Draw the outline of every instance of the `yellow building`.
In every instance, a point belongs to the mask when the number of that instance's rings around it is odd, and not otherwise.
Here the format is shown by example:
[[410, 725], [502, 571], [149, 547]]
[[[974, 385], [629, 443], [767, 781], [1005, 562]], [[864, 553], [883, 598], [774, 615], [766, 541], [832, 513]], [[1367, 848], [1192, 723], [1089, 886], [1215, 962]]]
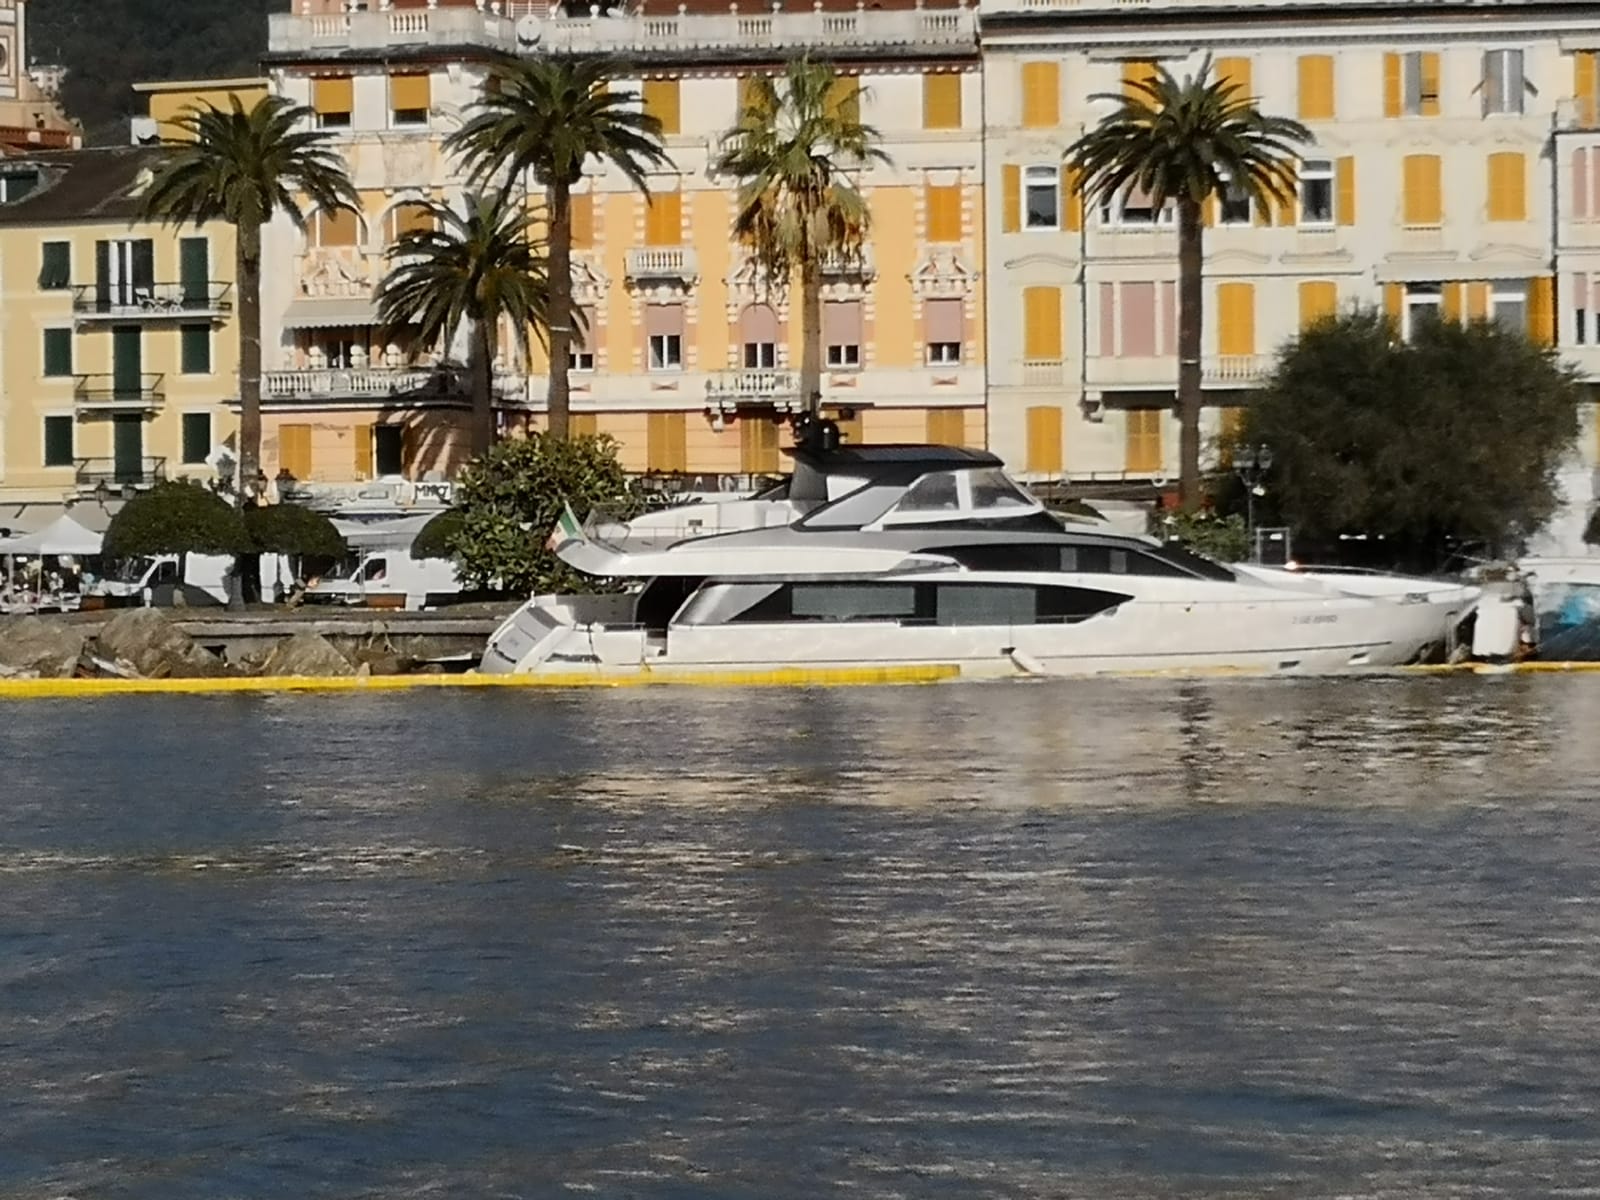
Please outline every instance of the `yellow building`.
[[264, 78], [247, 77], [243, 78], [185, 81], [169, 81], [135, 84], [133, 90], [146, 99], [148, 125], [139, 128], [137, 120], [134, 141], [141, 144], [152, 142], [166, 143], [191, 140], [189, 136], [177, 123], [190, 108], [202, 109], [208, 106], [227, 112], [236, 97], [247, 111], [268, 94], [270, 81]]
[[30, 177], [25, 198], [0, 207], [0, 498], [13, 503], [60, 503], [99, 490], [146, 486], [160, 478], [213, 476], [206, 458], [236, 436], [237, 359], [232, 279], [234, 254], [231, 226], [174, 229], [138, 220], [139, 193], [166, 152], [155, 148], [127, 147], [47, 153], [4, 161], [0, 175]]

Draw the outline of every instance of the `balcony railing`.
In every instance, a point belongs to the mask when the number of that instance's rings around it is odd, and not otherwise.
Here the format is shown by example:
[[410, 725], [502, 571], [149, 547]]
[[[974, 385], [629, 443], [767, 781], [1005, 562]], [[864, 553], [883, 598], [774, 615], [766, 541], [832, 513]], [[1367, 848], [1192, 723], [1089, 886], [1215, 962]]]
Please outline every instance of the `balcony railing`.
[[146, 488], [166, 479], [166, 457], [141, 457], [122, 461], [112, 458], [84, 458], [75, 460], [77, 489], [82, 492], [90, 492], [103, 485], [107, 488]]
[[79, 320], [168, 320], [200, 316], [217, 317], [232, 310], [233, 304], [231, 296], [232, 284], [221, 282], [159, 283], [147, 285], [115, 284], [82, 284], [73, 286], [73, 312]]
[[158, 407], [164, 400], [164, 375], [145, 373], [133, 378], [126, 378], [111, 374], [88, 374], [77, 377], [74, 394], [76, 404], [80, 409], [123, 410], [137, 411]]
[[792, 405], [800, 400], [799, 372], [788, 370], [731, 370], [711, 373], [706, 384], [708, 401], [712, 407], [727, 408], [741, 403], [758, 404]]
[[296, 400], [371, 399], [426, 396], [457, 397], [466, 394], [465, 381], [460, 371], [450, 368], [424, 367], [374, 367], [370, 368], [313, 368], [266, 372], [263, 377], [263, 398]]
[[631, 248], [626, 251], [625, 265], [628, 276], [634, 279], [674, 279], [691, 282], [698, 278], [699, 273], [696, 253], [693, 247], [680, 246], [676, 247], [643, 247]]

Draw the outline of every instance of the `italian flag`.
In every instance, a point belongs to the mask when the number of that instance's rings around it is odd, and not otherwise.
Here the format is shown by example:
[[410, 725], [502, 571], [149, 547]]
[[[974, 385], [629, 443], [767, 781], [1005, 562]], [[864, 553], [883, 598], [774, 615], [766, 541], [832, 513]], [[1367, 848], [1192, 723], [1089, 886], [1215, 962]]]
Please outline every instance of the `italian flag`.
[[553, 553], [569, 542], [581, 540], [583, 536], [581, 526], [569, 503], [566, 503], [555, 527], [546, 543], [546, 548]]

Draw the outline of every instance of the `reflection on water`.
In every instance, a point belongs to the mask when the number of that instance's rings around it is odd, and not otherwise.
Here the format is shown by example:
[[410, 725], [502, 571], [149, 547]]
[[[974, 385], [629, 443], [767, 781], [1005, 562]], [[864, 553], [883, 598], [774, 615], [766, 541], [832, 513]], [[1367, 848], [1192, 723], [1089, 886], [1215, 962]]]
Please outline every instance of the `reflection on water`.
[[1591, 1017], [1600, 988], [1600, 825], [1591, 781], [1600, 765], [1600, 680], [1551, 678], [1075, 683], [871, 690], [145, 699], [0, 707], [0, 1197], [424, 1196], [861, 1197], [1578, 1195], [1600, 1175], [1600, 1062]]

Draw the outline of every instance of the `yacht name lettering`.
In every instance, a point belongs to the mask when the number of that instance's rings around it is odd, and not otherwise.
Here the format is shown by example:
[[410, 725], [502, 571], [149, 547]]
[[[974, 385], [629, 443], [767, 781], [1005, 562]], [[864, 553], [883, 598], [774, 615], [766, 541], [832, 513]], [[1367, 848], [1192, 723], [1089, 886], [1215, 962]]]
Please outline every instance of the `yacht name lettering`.
[[1327, 613], [1325, 614], [1312, 614], [1296, 616], [1293, 623], [1299, 625], [1316, 625], [1337, 623], [1339, 619], [1339, 614]]

